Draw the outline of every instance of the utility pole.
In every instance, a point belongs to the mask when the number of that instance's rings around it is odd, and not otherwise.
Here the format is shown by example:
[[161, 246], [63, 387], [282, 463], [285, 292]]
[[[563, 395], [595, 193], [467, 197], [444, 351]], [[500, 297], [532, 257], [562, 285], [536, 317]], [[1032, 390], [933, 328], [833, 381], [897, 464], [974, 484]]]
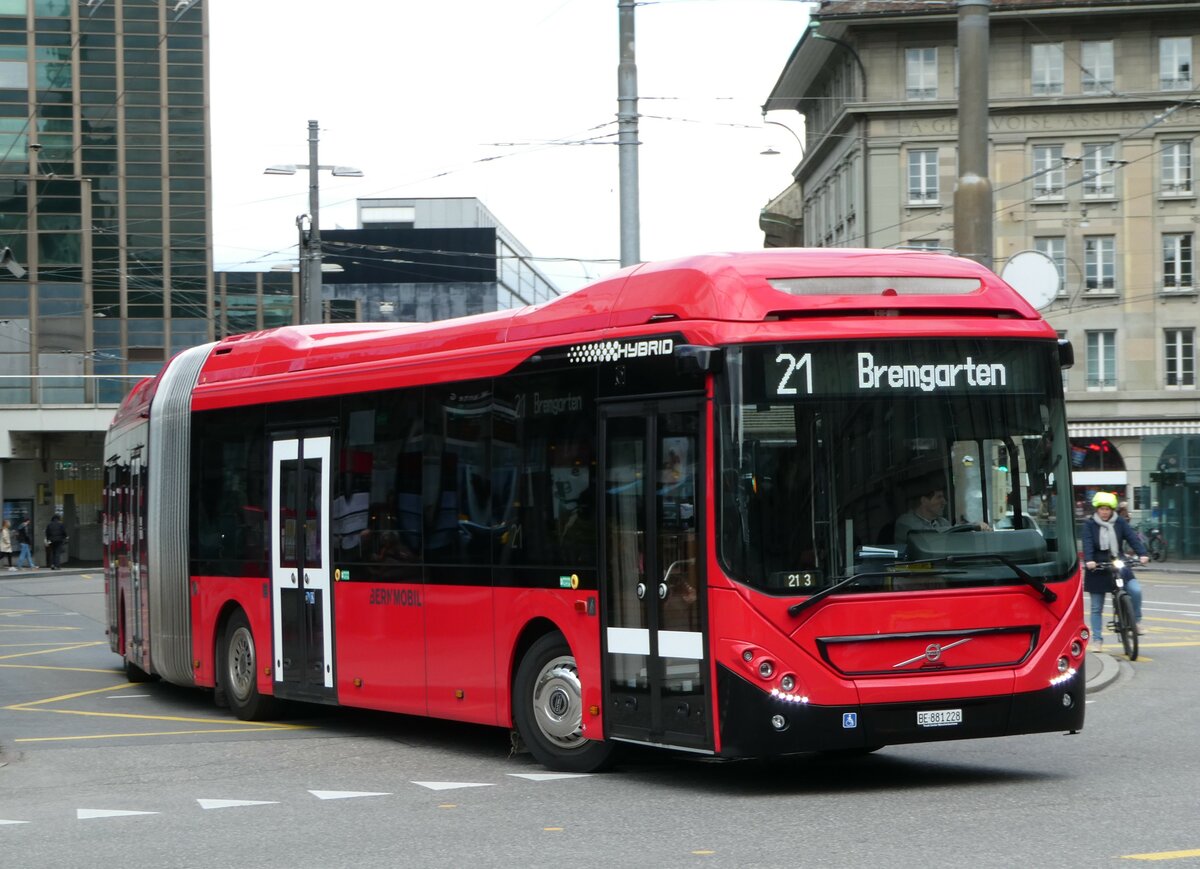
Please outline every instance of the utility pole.
[[988, 168], [989, 66], [989, 24], [990, 0], [958, 0], [959, 93], [958, 102], [958, 131], [959, 175], [954, 194], [954, 246], [957, 253], [978, 262], [990, 269], [993, 264], [993, 197]]
[[[301, 321], [306, 324], [323, 323], [322, 300], [322, 254], [319, 224], [319, 172], [318, 147], [318, 122], [310, 119], [308, 127], [309, 161], [309, 229], [306, 244], [302, 250], [305, 261], [302, 267], [307, 277], [306, 281], [302, 279], [301, 310]], [[306, 286], [307, 295], [303, 290]]]
[[638, 170], [638, 144], [637, 76], [635, 58], [634, 20], [635, 0], [618, 0], [620, 59], [618, 70], [618, 126], [620, 213], [620, 260], [623, 267], [640, 263], [640, 244]]
[[[362, 171], [352, 167], [336, 165], [320, 165], [318, 158], [318, 122], [312, 119], [308, 123], [309, 161], [307, 165], [287, 164], [277, 164], [266, 168], [263, 173], [275, 175], [293, 175], [300, 169], [307, 169], [309, 174], [309, 214], [297, 216], [296, 223], [299, 231], [300, 319], [301, 324], [318, 324], [323, 322], [322, 299], [322, 249], [319, 226], [319, 170], [330, 170], [334, 176], [349, 177], [362, 177]], [[304, 226], [307, 218], [308, 229]]]

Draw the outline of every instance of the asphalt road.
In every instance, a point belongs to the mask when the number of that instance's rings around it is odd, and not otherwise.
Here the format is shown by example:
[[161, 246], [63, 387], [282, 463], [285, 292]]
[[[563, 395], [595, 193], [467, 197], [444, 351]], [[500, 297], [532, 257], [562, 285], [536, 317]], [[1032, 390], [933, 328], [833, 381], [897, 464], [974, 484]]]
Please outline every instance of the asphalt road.
[[1200, 865], [1200, 756], [1195, 711], [1200, 705], [1200, 573], [1145, 569], [1147, 637], [1133, 665], [1116, 655], [1090, 656], [1088, 723], [1083, 733], [892, 747], [853, 762], [812, 755], [775, 761], [714, 763], [652, 751], [633, 751], [614, 772], [592, 776], [549, 775], [526, 755], [513, 755], [501, 730], [397, 716], [307, 708], [279, 724], [247, 724], [214, 707], [205, 692], [124, 682], [104, 635], [100, 574], [0, 577], [0, 856], [4, 867], [431, 866], [875, 866], [1092, 867], [1152, 859], [1174, 865]]

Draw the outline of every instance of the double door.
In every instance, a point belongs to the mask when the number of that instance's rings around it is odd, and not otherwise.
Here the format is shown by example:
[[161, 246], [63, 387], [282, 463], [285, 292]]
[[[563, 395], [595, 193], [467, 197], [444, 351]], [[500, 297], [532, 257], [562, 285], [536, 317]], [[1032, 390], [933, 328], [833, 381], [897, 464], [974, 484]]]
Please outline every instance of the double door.
[[602, 585], [604, 626], [606, 731], [610, 738], [704, 750], [712, 747], [711, 698], [706, 633], [704, 555], [701, 544], [703, 467], [700, 400], [628, 402], [606, 407], [601, 413], [604, 475]]
[[334, 691], [331, 576], [329, 547], [331, 438], [327, 433], [301, 436], [276, 437], [272, 443], [271, 529], [272, 605], [275, 695], [287, 698], [317, 700], [332, 698]]

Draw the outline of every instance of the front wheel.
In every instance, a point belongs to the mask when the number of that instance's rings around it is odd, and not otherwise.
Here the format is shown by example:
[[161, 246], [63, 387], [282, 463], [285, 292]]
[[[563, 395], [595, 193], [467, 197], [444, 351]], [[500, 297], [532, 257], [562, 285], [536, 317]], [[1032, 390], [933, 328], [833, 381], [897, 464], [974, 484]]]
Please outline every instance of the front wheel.
[[571, 772], [593, 772], [604, 768], [611, 762], [613, 751], [612, 743], [585, 738], [582, 729], [582, 688], [575, 660], [564, 637], [557, 632], [540, 637], [523, 657], [517, 671], [513, 688], [513, 715], [516, 728], [536, 760], [550, 769]]
[[240, 609], [229, 619], [220, 648], [221, 652], [218, 672], [224, 694], [231, 709], [239, 719], [251, 721], [264, 720], [277, 717], [280, 706], [276, 698], [261, 694], [257, 687], [257, 676], [258, 662], [255, 640], [246, 615]]
[[1138, 654], [1138, 638], [1132, 598], [1129, 594], [1121, 594], [1116, 601], [1118, 630], [1120, 631], [1123, 648], [1130, 661], [1136, 661]]

